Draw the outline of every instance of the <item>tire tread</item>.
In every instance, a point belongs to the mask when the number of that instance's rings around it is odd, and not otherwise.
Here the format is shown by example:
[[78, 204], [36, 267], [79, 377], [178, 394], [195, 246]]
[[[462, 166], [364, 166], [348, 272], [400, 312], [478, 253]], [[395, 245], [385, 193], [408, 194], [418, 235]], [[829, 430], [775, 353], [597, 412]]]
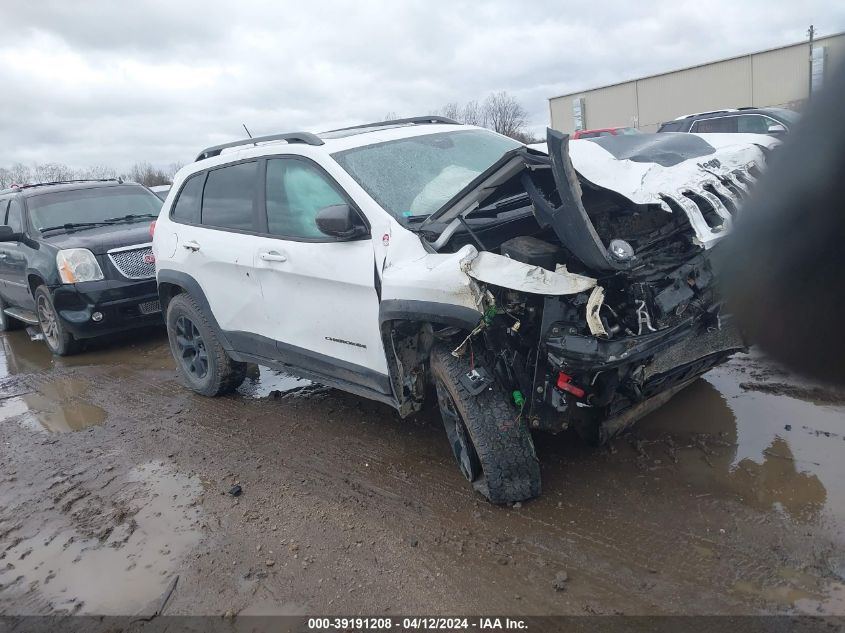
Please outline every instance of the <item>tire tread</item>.
[[[232, 360], [220, 342], [215, 329], [196, 300], [189, 293], [181, 293], [170, 299], [167, 310], [167, 323], [171, 349], [175, 349], [171, 333], [173, 329], [171, 325], [171, 314], [176, 310], [183, 310], [200, 330], [208, 352], [213, 355], [213, 365], [216, 369], [213, 373], [212, 379], [204, 386], [198, 386], [186, 376], [180, 362], [176, 360], [177, 368], [185, 384], [195, 391], [207, 396], [214, 397], [232, 392], [242, 384], [246, 376], [247, 364]], [[209, 363], [209, 372], [212, 368], [212, 363]]]
[[539, 496], [541, 492], [541, 480], [539, 464], [530, 431], [521, 419], [502, 388], [497, 384], [474, 396], [469, 393], [460, 382], [460, 376], [470, 370], [465, 360], [454, 357], [446, 346], [436, 346], [431, 353], [431, 372], [449, 391], [469, 433], [482, 465], [482, 474], [473, 484], [477, 490], [495, 504], [511, 503]]

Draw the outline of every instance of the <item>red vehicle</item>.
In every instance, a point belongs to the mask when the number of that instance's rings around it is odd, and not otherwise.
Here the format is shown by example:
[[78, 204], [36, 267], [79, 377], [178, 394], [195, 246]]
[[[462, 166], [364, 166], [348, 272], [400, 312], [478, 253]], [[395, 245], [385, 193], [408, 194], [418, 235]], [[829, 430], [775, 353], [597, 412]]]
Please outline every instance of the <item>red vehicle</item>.
[[636, 128], [630, 127], [617, 127], [615, 128], [598, 128], [586, 130], [576, 130], [572, 136], [573, 139], [594, 138], [606, 136], [625, 135], [639, 134], [640, 132]]

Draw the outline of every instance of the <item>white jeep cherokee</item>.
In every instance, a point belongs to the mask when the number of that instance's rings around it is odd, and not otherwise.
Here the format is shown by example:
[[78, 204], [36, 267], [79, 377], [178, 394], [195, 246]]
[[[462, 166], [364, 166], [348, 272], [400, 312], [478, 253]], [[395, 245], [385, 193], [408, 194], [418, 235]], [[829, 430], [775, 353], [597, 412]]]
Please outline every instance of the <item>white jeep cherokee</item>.
[[514, 502], [540, 494], [540, 473], [530, 429], [554, 431], [570, 428], [599, 443], [638, 419], [745, 345], [720, 305], [709, 260], [762, 166], [772, 140], [737, 135], [649, 134], [574, 141], [550, 129], [542, 152], [492, 132], [438, 117], [420, 117], [312, 134], [294, 133], [250, 139], [209, 148], [178, 173], [153, 231], [158, 285], [177, 368], [187, 387], [211, 397], [235, 389], [243, 381], [247, 362], [268, 366], [393, 405], [403, 417], [420, 409], [433, 382], [447, 434], [462, 474], [494, 503]]

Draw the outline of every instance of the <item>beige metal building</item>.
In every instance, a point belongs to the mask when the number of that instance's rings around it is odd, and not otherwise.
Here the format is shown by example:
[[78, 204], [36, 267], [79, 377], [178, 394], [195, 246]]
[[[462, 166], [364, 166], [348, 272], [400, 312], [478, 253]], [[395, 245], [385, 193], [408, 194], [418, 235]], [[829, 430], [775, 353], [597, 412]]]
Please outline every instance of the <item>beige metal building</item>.
[[[556, 97], [549, 98], [551, 127], [567, 133], [580, 129], [632, 126], [645, 131], [655, 131], [661, 123], [686, 114], [726, 108], [776, 106], [798, 108], [808, 96], [810, 71], [809, 44], [805, 42], [795, 44]], [[845, 32], [815, 39], [812, 65], [813, 89], [817, 89], [830, 74], [831, 69], [845, 61]]]

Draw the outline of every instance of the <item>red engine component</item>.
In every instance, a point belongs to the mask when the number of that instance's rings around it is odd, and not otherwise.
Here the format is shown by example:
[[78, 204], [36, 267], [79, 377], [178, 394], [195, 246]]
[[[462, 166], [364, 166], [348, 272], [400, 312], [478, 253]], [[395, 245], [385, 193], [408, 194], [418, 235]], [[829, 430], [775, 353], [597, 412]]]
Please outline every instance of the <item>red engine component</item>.
[[581, 388], [575, 385], [571, 384], [572, 377], [563, 372], [560, 372], [556, 383], [558, 388], [569, 393], [578, 398], [583, 398], [586, 392]]

